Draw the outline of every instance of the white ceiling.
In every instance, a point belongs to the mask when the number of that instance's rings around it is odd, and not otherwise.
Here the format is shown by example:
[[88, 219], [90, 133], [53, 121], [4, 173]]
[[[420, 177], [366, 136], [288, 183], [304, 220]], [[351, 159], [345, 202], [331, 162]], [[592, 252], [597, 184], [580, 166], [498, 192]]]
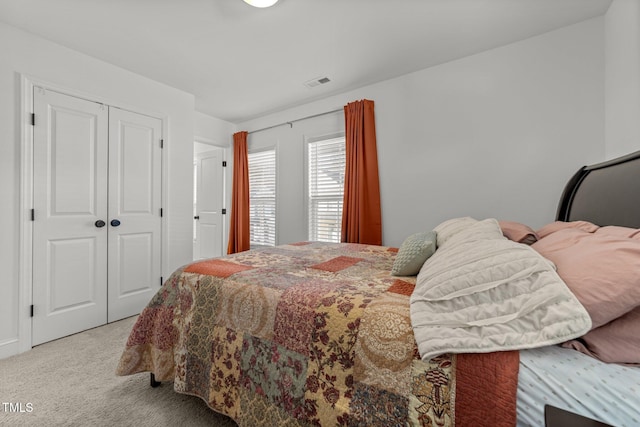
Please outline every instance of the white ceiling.
[[[239, 0], [0, 0], [0, 20], [68, 47], [196, 95], [196, 110], [232, 122], [239, 122], [503, 45], [604, 14], [612, 0], [282, 0], [270, 9], [256, 9]], [[330, 77], [330, 83], [310, 89], [303, 82], [322, 76]]]

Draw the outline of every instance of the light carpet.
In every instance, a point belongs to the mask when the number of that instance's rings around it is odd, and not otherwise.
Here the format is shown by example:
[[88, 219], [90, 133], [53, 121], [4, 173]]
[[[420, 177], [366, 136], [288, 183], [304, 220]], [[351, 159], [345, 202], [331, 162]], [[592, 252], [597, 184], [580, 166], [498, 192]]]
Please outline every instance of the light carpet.
[[38, 346], [23, 354], [0, 360], [0, 426], [209, 426], [236, 427], [235, 423], [230, 419], [211, 410], [200, 398], [174, 393], [172, 383], [162, 383], [161, 387], [151, 388], [149, 384], [149, 373], [144, 373], [123, 377], [115, 376], [115, 370], [130, 330], [136, 318], [132, 317]]

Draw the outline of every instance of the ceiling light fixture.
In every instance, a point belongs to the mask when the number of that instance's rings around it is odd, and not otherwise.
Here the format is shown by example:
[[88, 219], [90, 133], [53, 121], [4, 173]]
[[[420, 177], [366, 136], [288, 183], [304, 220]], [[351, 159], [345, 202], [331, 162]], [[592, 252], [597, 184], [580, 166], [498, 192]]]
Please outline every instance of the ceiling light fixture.
[[260, 8], [264, 8], [269, 7], [274, 5], [278, 0], [244, 0], [246, 3], [252, 6]]

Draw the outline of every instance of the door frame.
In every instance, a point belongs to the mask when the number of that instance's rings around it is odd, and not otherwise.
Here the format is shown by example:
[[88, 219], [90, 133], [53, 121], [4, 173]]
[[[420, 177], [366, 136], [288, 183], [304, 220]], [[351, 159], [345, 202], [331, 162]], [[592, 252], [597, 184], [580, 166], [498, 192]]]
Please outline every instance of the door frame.
[[[230, 195], [227, 189], [227, 182], [230, 182], [230, 176], [228, 176], [232, 168], [228, 161], [229, 145], [226, 145], [205, 137], [194, 135], [193, 142], [212, 146], [222, 150], [222, 160], [226, 162], [227, 166], [224, 167], [223, 174], [222, 191], [223, 207], [227, 209], [227, 214], [223, 216], [221, 223], [222, 225], [221, 235], [222, 241], [222, 255], [226, 255], [226, 242], [228, 242], [228, 232], [231, 201], [226, 198]], [[196, 183], [194, 181], [193, 186], [195, 187]], [[195, 152], [193, 148], [191, 152]]]
[[[165, 145], [162, 151], [161, 182], [162, 182], [161, 203], [164, 212], [168, 211], [166, 204], [168, 197], [168, 152], [167, 148], [168, 140], [169, 117], [163, 113], [125, 104], [121, 102], [59, 85], [24, 73], [20, 73], [20, 113], [17, 118], [20, 122], [20, 194], [19, 213], [20, 223], [19, 246], [19, 262], [18, 323], [17, 327], [18, 337], [13, 345], [17, 346], [17, 350], [14, 354], [25, 352], [32, 348], [32, 326], [31, 307], [33, 300], [33, 276], [32, 272], [33, 260], [33, 223], [31, 219], [31, 210], [33, 206], [34, 186], [33, 173], [33, 141], [34, 135], [30, 119], [34, 109], [33, 94], [37, 87], [58, 92], [71, 96], [111, 106], [156, 118], [162, 120], [162, 133]], [[165, 214], [162, 219], [161, 230], [161, 269], [163, 276], [166, 275], [164, 269], [168, 263], [166, 258], [168, 253], [168, 222]]]

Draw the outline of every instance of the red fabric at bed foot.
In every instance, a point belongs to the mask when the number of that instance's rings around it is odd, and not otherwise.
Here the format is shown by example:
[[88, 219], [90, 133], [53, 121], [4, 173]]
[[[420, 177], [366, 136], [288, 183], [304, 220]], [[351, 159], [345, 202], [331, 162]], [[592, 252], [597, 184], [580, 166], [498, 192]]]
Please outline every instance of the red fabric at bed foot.
[[[481, 354], [457, 354], [457, 374], [455, 414], [455, 426], [473, 426], [512, 427], [516, 425], [516, 399], [519, 362], [519, 351], [514, 351]], [[493, 387], [492, 391], [489, 387]]]

